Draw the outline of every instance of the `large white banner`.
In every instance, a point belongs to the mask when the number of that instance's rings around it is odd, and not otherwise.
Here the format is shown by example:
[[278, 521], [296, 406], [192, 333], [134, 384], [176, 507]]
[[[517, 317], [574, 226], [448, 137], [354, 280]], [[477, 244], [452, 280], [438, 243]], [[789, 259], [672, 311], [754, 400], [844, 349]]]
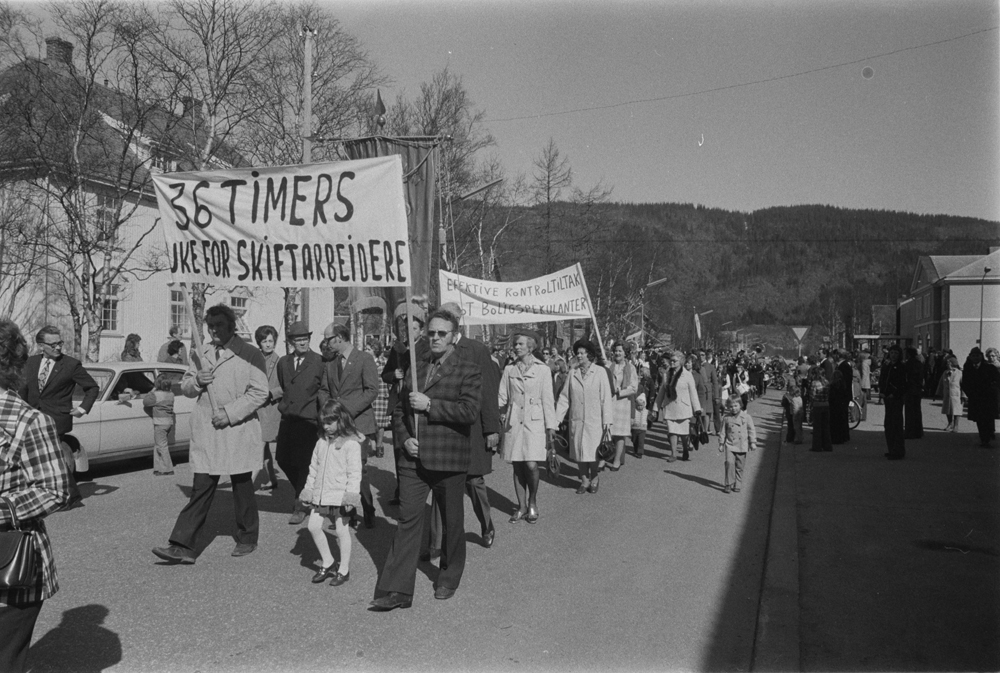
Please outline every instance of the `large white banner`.
[[520, 282], [497, 282], [481, 280], [444, 271], [439, 272], [441, 303], [456, 302], [466, 311], [463, 319], [466, 324], [502, 324], [544, 322], [577, 319], [592, 319], [592, 312], [588, 294], [580, 264], [576, 265], [542, 277]]
[[162, 174], [153, 177], [169, 259], [171, 280], [249, 286], [345, 287], [349, 286], [394, 287], [410, 285], [410, 256], [401, 160], [398, 155], [371, 159], [306, 165]]

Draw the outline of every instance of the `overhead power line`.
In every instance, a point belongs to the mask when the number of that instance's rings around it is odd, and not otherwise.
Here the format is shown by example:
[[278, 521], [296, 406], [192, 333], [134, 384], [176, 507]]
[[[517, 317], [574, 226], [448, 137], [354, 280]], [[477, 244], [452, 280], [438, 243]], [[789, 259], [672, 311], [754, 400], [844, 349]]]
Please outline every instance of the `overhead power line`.
[[605, 110], [639, 104], [665, 101], [690, 97], [774, 82], [857, 64], [906, 52], [935, 46], [998, 30], [998, 25], [957, 36], [871, 55], [862, 58], [814, 68], [793, 73], [695, 91], [649, 98], [637, 99], [610, 104], [577, 108], [559, 111], [493, 119], [488, 119], [492, 123], [497, 123], [559, 116], [584, 112]]

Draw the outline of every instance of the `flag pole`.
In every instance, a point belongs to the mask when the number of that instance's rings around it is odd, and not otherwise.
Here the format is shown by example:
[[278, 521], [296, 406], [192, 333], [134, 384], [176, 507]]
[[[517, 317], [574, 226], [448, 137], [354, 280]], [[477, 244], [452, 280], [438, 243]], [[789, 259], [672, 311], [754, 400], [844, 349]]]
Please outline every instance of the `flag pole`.
[[[417, 362], [415, 348], [415, 342], [412, 332], [412, 323], [413, 317], [412, 313], [413, 297], [412, 288], [407, 286], [405, 294], [407, 319], [406, 330], [409, 354], [411, 381], [411, 388], [413, 392], [418, 392]], [[416, 414], [413, 414], [412, 425], [414, 432], [414, 438], [419, 441], [418, 432], [418, 426]]]
[[595, 330], [602, 356], [605, 362], [608, 362], [605, 350], [599, 327], [587, 284], [580, 265], [578, 261], [575, 266], [579, 272], [580, 276], [587, 299], [589, 309]]
[[[192, 341], [195, 347], [192, 353], [192, 359], [200, 371], [207, 372], [211, 372], [206, 367], [201, 355], [202, 343], [200, 331], [197, 320], [194, 315], [193, 305], [185, 282], [180, 283], [186, 307], [191, 320]], [[213, 412], [213, 417], [220, 411], [215, 401], [211, 385], [210, 383], [205, 389]]]

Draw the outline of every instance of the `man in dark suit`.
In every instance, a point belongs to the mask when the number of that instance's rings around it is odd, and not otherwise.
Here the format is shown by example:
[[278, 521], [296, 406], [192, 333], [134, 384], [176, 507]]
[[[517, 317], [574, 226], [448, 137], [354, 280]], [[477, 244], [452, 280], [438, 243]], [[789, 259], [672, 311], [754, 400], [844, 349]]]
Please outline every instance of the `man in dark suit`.
[[313, 450], [318, 436], [318, 418], [317, 398], [323, 372], [322, 356], [310, 349], [310, 332], [305, 322], [299, 321], [290, 325], [286, 337], [292, 348], [292, 352], [282, 357], [277, 364], [278, 381], [282, 389], [282, 398], [277, 406], [281, 416], [276, 443], [276, 462], [291, 484], [296, 498], [288, 524], [297, 525], [305, 521], [307, 507], [297, 499], [307, 480]]
[[[490, 354], [489, 348], [484, 344], [456, 332], [454, 346], [456, 355], [475, 364], [480, 368], [483, 384], [481, 399], [480, 414], [471, 431], [470, 463], [466, 481], [466, 491], [472, 501], [473, 509], [481, 526], [481, 535], [484, 547], [491, 548], [495, 538], [495, 533], [484, 476], [492, 472], [492, 458], [499, 444], [500, 420], [498, 395], [501, 372]], [[431, 533], [430, 548], [425, 558], [435, 556], [442, 547], [441, 515], [436, 506], [432, 504]], [[439, 307], [460, 319], [464, 312], [457, 303], [447, 303]]]
[[416, 374], [417, 390], [413, 390], [412, 376], [404, 380], [393, 416], [394, 430], [403, 441], [404, 450], [399, 469], [401, 507], [397, 528], [377, 585], [373, 609], [381, 611], [411, 607], [422, 535], [425, 504], [429, 490], [441, 510], [446, 531], [441, 568], [435, 583], [435, 599], [447, 599], [453, 596], [461, 580], [465, 563], [464, 508], [464, 485], [470, 458], [470, 432], [480, 413], [480, 393], [483, 382], [479, 367], [454, 355], [454, 341], [458, 328], [457, 319], [448, 312], [439, 310], [430, 315], [428, 329], [430, 348], [429, 357], [418, 362]]
[[332, 360], [324, 364], [318, 396], [320, 409], [330, 399], [339, 400], [352, 416], [357, 430], [368, 439], [362, 449], [362, 473], [360, 489], [365, 528], [374, 528], [375, 509], [367, 473], [368, 454], [377, 434], [373, 404], [378, 394], [379, 384], [379, 374], [372, 354], [355, 349], [351, 342], [349, 329], [344, 325], [332, 323], [324, 330], [325, 346], [337, 355]]
[[[99, 395], [100, 388], [79, 360], [62, 353], [63, 342], [58, 328], [46, 325], [35, 336], [41, 352], [28, 358], [24, 370], [24, 380], [19, 391], [20, 396], [25, 402], [53, 419], [70, 476], [70, 507], [81, 500], [81, 494], [72, 476], [74, 464], [71, 445], [77, 444], [76, 440], [66, 437], [73, 427], [73, 419], [89, 413]], [[73, 394], [78, 384], [83, 392], [83, 399], [74, 407]]]

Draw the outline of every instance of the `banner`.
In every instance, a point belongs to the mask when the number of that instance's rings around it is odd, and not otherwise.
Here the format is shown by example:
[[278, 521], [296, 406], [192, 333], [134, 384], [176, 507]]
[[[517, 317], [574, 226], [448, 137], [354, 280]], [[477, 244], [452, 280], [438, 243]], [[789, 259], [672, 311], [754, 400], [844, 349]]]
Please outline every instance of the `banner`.
[[412, 279], [401, 161], [398, 156], [364, 160], [316, 164], [164, 174], [153, 176], [167, 249], [172, 280], [234, 285], [288, 287], [408, 287]]
[[457, 302], [466, 311], [463, 319], [466, 324], [504, 324], [546, 322], [576, 319], [592, 320], [592, 312], [581, 266], [576, 265], [542, 277], [519, 282], [495, 282], [466, 277], [440, 270], [440, 303]]
[[[399, 156], [402, 161], [404, 174], [403, 179], [409, 229], [409, 248], [411, 256], [411, 287], [414, 294], [430, 298], [431, 260], [434, 249], [434, 240], [437, 230], [434, 224], [435, 210], [437, 146], [441, 139], [433, 136], [388, 137], [373, 136], [343, 141], [343, 150], [352, 159], [365, 159], [388, 156]], [[397, 306], [404, 301], [405, 293], [401, 290], [392, 288], [352, 287], [349, 294], [353, 312], [384, 311], [390, 320]]]

